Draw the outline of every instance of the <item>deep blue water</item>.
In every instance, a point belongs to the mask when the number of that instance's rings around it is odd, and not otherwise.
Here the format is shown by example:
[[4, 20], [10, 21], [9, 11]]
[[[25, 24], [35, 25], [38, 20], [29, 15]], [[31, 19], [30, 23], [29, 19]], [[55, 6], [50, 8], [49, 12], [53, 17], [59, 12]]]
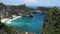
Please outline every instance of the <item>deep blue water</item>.
[[15, 20], [11, 21], [12, 22], [8, 24], [7, 22], [6, 24], [13, 27], [14, 28], [18, 30], [21, 30], [29, 32], [40, 32], [41, 29], [43, 25], [45, 14], [33, 14], [33, 17], [22, 17]]

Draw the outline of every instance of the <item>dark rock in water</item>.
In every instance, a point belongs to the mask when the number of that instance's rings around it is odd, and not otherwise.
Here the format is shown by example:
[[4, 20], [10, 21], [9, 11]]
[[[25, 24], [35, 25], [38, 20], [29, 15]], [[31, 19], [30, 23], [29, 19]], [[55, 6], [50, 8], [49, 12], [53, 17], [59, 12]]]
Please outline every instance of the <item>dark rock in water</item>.
[[34, 16], [30, 16], [28, 17], [32, 17]]
[[29, 17], [33, 17], [31, 14]]
[[31, 15], [23, 15], [23, 17], [34, 17]]
[[34, 17], [32, 16], [21, 16], [24, 17]]
[[25, 17], [27, 16], [23, 16], [21, 17]]

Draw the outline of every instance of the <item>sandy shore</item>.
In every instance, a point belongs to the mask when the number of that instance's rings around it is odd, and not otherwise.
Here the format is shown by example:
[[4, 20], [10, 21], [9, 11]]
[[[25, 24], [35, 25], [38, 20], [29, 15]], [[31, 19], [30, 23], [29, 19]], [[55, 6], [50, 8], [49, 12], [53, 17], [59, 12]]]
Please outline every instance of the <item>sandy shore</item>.
[[7, 20], [11, 20], [8, 18], [4, 18], [6, 19], [1, 19], [2, 24], [3, 23], [9, 21]]
[[3, 19], [1, 19], [1, 22], [4, 23], [6, 22], [9, 23], [13, 20], [17, 20], [15, 19], [20, 18], [23, 16], [18, 16], [16, 17], [15, 17], [12, 19], [7, 18]]

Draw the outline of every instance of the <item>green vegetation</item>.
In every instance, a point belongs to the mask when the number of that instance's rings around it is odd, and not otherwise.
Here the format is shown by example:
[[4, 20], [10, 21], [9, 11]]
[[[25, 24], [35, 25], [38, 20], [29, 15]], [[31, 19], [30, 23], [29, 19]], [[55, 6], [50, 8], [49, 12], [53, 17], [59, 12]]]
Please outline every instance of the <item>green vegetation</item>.
[[[60, 34], [60, 10], [58, 8], [54, 7], [50, 8], [42, 7], [37, 7], [39, 8], [35, 8], [37, 9], [45, 11], [48, 11], [46, 13], [45, 22], [44, 20], [45, 26], [44, 24], [45, 28], [45, 34]], [[27, 7], [24, 3], [24, 5], [15, 6], [11, 6], [8, 8], [12, 9], [13, 13], [14, 11], [13, 10], [17, 9], [16, 12], [19, 12], [17, 10], [21, 11], [24, 10], [24, 13], [28, 11], [31, 11], [35, 9]], [[7, 33], [10, 34], [14, 34], [15, 30], [11, 27], [10, 27], [3, 23], [2, 24], [0, 19], [0, 29], [2, 29], [2, 28], [7, 30]], [[0, 3], [0, 8], [5, 8], [7, 6], [2, 3]], [[4, 14], [4, 16], [8, 16], [8, 14]], [[9, 17], [10, 17], [10, 16], [9, 15]], [[43, 29], [44, 29], [44, 28], [43, 27]]]
[[23, 5], [14, 6], [10, 6], [10, 9], [16, 9], [20, 10], [23, 9], [25, 11], [30, 11], [35, 9], [27, 7], [24, 3]]
[[0, 3], [0, 8], [5, 8], [6, 6], [2, 3]]
[[46, 14], [45, 20], [44, 24], [45, 22], [45, 34], [60, 34], [60, 10], [58, 8], [54, 7], [50, 9], [49, 9]]
[[5, 34], [14, 34], [15, 30], [11, 27], [5, 24], [0, 21], [0, 29], [3, 33], [2, 29], [3, 30], [7, 33]]
[[49, 7], [38, 7], [35, 9], [43, 10], [41, 11], [46, 11], [50, 9]]

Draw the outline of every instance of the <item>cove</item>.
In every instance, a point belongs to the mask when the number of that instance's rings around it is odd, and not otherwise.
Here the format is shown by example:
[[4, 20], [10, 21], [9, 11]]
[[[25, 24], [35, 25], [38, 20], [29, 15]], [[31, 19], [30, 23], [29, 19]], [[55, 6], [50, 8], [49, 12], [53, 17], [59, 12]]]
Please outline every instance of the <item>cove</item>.
[[7, 25], [12, 27], [16, 29], [16, 30], [20, 30], [28, 32], [36, 32], [36, 34], [39, 34], [44, 22], [44, 20], [45, 14], [41, 13], [42, 14], [36, 14], [38, 13], [35, 14], [34, 12], [33, 17], [29, 17], [27, 16], [19, 18], [16, 19], [11, 21], [10, 23], [6, 23]]

